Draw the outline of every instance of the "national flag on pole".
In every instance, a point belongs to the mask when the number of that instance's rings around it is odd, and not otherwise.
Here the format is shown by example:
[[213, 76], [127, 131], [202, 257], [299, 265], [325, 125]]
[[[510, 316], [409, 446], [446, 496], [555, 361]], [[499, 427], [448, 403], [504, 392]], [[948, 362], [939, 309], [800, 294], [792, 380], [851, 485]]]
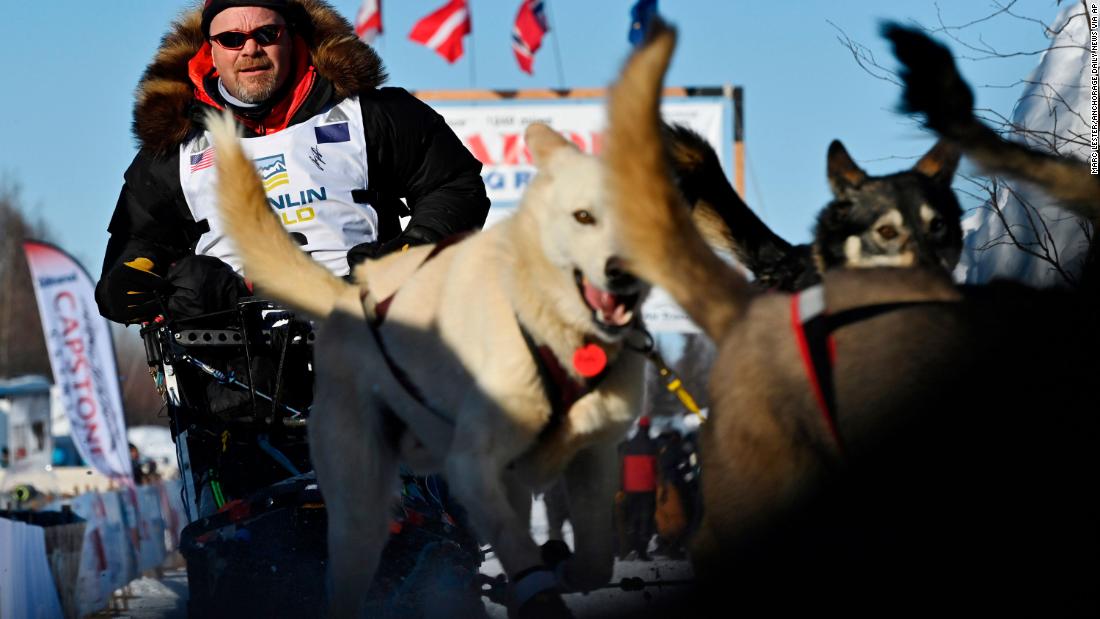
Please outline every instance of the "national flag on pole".
[[651, 18], [657, 15], [657, 0], [637, 0], [631, 9], [631, 24], [628, 36], [628, 40], [632, 45], [637, 46], [641, 44], [648, 29]]
[[52, 245], [35, 241], [25, 241], [23, 245], [31, 274], [54, 378], [70, 423], [72, 439], [85, 462], [106, 476], [122, 483], [133, 483], [116, 360], [108, 323], [100, 315], [95, 301], [93, 281], [82, 267], [67, 253]]
[[549, 30], [544, 10], [544, 0], [523, 0], [516, 17], [512, 36], [513, 40], [512, 45], [514, 53], [521, 70], [529, 74], [533, 74], [533, 67], [534, 53], [539, 50], [543, 37]]
[[355, 21], [355, 31], [358, 37], [366, 43], [371, 44], [378, 35], [382, 34], [383, 30], [381, 16], [381, 0], [364, 0], [357, 14]]
[[434, 50], [446, 59], [449, 63], [453, 63], [463, 55], [462, 38], [472, 31], [468, 8], [466, 0], [451, 0], [446, 5], [417, 22], [409, 35], [410, 39]]

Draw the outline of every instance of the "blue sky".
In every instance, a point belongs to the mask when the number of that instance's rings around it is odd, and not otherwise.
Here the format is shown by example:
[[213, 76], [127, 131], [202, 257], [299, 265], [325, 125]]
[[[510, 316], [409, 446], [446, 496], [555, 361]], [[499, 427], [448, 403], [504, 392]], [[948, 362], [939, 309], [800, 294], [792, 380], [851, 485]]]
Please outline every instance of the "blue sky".
[[[895, 113], [899, 89], [862, 71], [838, 39], [842, 32], [867, 47], [884, 66], [895, 64], [877, 31], [881, 20], [915, 21], [925, 25], [962, 25], [995, 12], [1001, 5], [985, 0], [934, 3], [930, 0], [823, 2], [780, 2], [728, 0], [660, 0], [661, 13], [680, 28], [681, 43], [667, 81], [671, 85], [698, 86], [730, 83], [744, 87], [746, 144], [749, 162], [747, 199], [777, 232], [795, 243], [807, 241], [814, 214], [828, 199], [824, 155], [831, 139], [840, 138], [857, 161], [872, 173], [888, 173], [910, 165], [933, 141], [910, 120]], [[57, 242], [98, 274], [122, 174], [136, 151], [130, 128], [133, 90], [173, 16], [196, 3], [170, 0], [113, 0], [97, 3], [72, 0], [44, 0], [40, 2], [5, 2], [5, 19], [0, 21], [0, 57], [6, 58], [7, 82], [0, 106], [0, 183], [18, 183], [29, 214], [48, 223]], [[465, 57], [453, 66], [405, 38], [415, 21], [443, 4], [445, 0], [383, 0], [385, 34], [376, 45], [389, 71], [391, 84], [411, 89], [569, 87], [605, 86], [612, 80], [629, 50], [626, 38], [631, 0], [547, 0], [553, 30], [536, 58], [534, 77], [519, 72], [509, 47], [511, 24], [520, 0], [470, 0], [474, 32]], [[978, 88], [978, 105], [1009, 115], [1020, 88], [1017, 84], [1038, 64], [1038, 55], [1019, 55], [1008, 59], [961, 61], [962, 71]], [[1032, 52], [1046, 47], [1038, 24], [1003, 14], [959, 32], [968, 42], [1010, 52]], [[1011, 5], [1013, 14], [1050, 22], [1059, 10], [1054, 0], [1021, 0]], [[332, 5], [351, 19], [360, 1], [333, 0]]]

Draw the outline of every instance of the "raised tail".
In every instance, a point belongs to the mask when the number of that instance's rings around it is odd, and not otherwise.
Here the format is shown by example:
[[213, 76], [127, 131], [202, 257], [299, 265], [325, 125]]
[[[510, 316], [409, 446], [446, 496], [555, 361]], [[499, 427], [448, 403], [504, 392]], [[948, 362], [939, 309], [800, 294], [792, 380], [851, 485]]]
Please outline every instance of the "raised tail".
[[905, 112], [923, 114], [927, 126], [943, 136], [956, 142], [965, 154], [990, 173], [1006, 175], [1034, 183], [1075, 213], [1088, 219], [1095, 225], [1100, 225], [1100, 177], [1089, 174], [1088, 163], [1072, 158], [1058, 156], [1039, 151], [1017, 142], [1005, 140], [976, 117], [973, 112], [973, 95], [971, 89], [959, 73], [949, 50], [919, 31], [894, 24], [886, 24], [882, 33], [893, 45], [895, 54], [903, 66], [900, 74], [905, 84], [902, 108]]
[[230, 114], [209, 113], [205, 121], [213, 137], [216, 150], [218, 208], [228, 235], [234, 243], [243, 265], [243, 273], [264, 295], [317, 318], [327, 317], [337, 306], [356, 315], [362, 315], [364, 310], [357, 289], [335, 275], [305, 254], [291, 238], [269, 206], [261, 181], [253, 163], [243, 152], [236, 126]]
[[609, 124], [605, 152], [610, 203], [616, 228], [620, 232], [630, 270], [635, 274], [667, 290], [673, 298], [712, 339], [720, 340], [729, 327], [743, 312], [751, 293], [746, 278], [712, 252], [692, 222], [691, 214], [673, 180], [662, 139], [658, 107], [663, 79], [675, 46], [676, 32], [659, 20], [653, 23], [647, 43], [631, 56], [611, 92], [609, 103]]

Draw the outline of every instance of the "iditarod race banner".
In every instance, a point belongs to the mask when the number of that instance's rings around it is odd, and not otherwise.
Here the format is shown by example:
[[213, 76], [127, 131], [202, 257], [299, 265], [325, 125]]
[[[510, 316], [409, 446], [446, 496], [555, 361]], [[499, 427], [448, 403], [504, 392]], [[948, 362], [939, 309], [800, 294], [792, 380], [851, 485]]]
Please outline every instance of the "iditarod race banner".
[[[483, 164], [482, 176], [493, 207], [515, 206], [536, 170], [523, 138], [526, 127], [533, 122], [545, 123], [564, 135], [586, 153], [598, 154], [602, 151], [603, 136], [607, 122], [604, 100], [564, 100], [550, 103], [518, 100], [509, 104], [457, 103], [429, 100], [431, 104], [469, 149]], [[710, 97], [702, 100], [666, 101], [660, 109], [666, 121], [688, 127], [701, 134], [715, 149], [729, 171], [731, 135], [729, 116], [730, 100], [719, 97]]]
[[121, 396], [114, 350], [107, 321], [100, 316], [95, 300], [92, 280], [80, 265], [67, 253], [52, 245], [35, 241], [25, 241], [24, 249], [32, 277], [55, 382], [70, 423], [72, 438], [80, 454], [87, 464], [107, 476], [124, 483], [132, 479], [131, 466], [123, 416]]
[[[585, 153], [597, 154], [601, 153], [607, 121], [605, 103], [602, 99], [563, 99], [550, 102], [535, 100], [515, 100], [509, 103], [432, 100], [428, 101], [483, 165], [482, 176], [492, 205], [486, 222], [488, 226], [511, 214], [536, 171], [523, 137], [526, 127], [533, 122], [545, 123], [564, 135]], [[731, 169], [732, 117], [730, 98], [722, 97], [686, 97], [681, 100], [665, 100], [660, 108], [664, 120], [691, 128], [702, 136], [714, 147], [727, 171]], [[643, 307], [645, 323], [653, 332], [696, 333], [699, 329], [663, 291], [656, 288]]]

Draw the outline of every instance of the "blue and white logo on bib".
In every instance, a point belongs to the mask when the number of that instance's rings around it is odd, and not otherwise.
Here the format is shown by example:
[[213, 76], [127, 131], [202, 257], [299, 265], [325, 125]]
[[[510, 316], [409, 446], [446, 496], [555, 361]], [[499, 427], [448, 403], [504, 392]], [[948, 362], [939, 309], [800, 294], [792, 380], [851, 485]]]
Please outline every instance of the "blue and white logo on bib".
[[272, 189], [281, 185], [288, 185], [290, 181], [288, 173], [284, 154], [281, 154], [255, 159], [254, 162], [260, 174], [265, 191], [269, 193]]

